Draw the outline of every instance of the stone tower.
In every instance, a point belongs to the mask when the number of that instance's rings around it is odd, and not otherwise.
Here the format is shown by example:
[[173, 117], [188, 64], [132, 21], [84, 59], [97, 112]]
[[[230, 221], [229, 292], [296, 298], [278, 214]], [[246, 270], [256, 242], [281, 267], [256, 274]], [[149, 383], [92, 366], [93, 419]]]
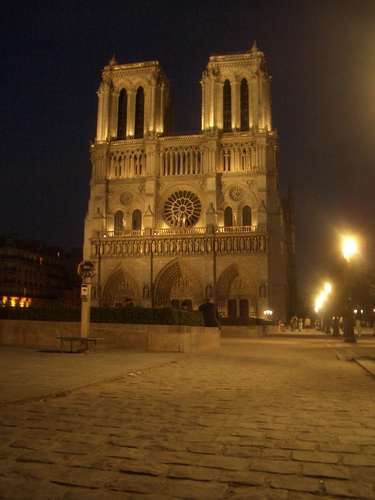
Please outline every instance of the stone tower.
[[103, 71], [103, 77], [98, 93], [99, 99], [96, 140], [91, 146], [92, 173], [90, 197], [85, 225], [84, 259], [96, 261], [97, 274], [92, 281], [92, 305], [115, 306], [122, 305], [127, 297], [132, 298], [135, 304], [155, 307], [178, 306], [185, 299], [194, 310], [208, 297], [212, 297], [223, 316], [264, 317], [264, 310], [273, 310], [273, 317], [286, 317], [287, 279], [284, 216], [278, 190], [278, 152], [277, 133], [272, 128], [271, 111], [270, 78], [264, 55], [255, 44], [248, 53], [211, 56], [201, 79], [202, 95], [201, 134], [177, 137], [173, 133], [174, 106], [168, 79], [157, 61], [120, 65], [113, 58]]

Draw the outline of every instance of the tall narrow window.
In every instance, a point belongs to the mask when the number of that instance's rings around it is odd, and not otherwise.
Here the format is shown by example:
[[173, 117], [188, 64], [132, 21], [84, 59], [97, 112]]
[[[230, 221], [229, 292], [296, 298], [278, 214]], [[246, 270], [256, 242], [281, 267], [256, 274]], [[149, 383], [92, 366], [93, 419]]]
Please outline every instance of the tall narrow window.
[[138, 209], [137, 209], [133, 211], [132, 218], [132, 229], [135, 230], [141, 230], [142, 228], [142, 215], [140, 210]]
[[123, 212], [120, 210], [115, 213], [114, 222], [114, 227], [115, 231], [122, 231], [123, 229]]
[[252, 225], [251, 208], [247, 205], [243, 207], [242, 212], [242, 225], [245, 226], [250, 226]]
[[241, 109], [240, 107], [241, 119], [241, 131], [245, 131], [249, 130], [249, 97], [247, 80], [243, 79], [241, 82], [240, 91], [240, 101]]
[[232, 130], [231, 119], [231, 88], [229, 80], [224, 81], [223, 92], [223, 131], [225, 132], [229, 132]]
[[126, 137], [127, 114], [127, 93], [126, 89], [122, 89], [119, 96], [118, 107], [118, 130], [117, 137], [119, 140], [127, 138]]
[[227, 227], [233, 226], [233, 212], [231, 207], [229, 206], [225, 208], [224, 213], [224, 226]]
[[134, 138], [142, 138], [144, 135], [144, 89], [140, 86], [137, 91], [136, 97], [135, 118], [135, 127]]

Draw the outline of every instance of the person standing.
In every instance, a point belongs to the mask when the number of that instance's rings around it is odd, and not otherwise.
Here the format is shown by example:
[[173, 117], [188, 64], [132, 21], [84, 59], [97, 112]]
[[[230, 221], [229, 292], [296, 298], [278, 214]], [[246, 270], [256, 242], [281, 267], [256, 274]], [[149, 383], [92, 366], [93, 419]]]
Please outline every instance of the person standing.
[[355, 314], [355, 327], [357, 334], [358, 338], [362, 337], [361, 336], [362, 330], [362, 311], [359, 304], [356, 305]]
[[207, 298], [205, 303], [201, 305], [200, 305], [198, 310], [203, 314], [205, 325], [207, 327], [216, 327], [220, 328], [220, 316], [216, 308], [211, 299], [212, 298]]

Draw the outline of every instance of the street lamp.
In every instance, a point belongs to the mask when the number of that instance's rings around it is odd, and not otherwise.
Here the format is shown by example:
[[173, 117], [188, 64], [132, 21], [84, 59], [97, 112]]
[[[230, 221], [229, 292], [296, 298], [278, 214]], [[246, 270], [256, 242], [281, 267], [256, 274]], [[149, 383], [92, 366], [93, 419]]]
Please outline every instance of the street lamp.
[[265, 310], [264, 313], [265, 319], [268, 320], [270, 319], [273, 313], [273, 311], [271, 310]]
[[352, 302], [352, 292], [351, 259], [352, 255], [356, 252], [357, 246], [355, 240], [351, 238], [345, 238], [343, 246], [343, 255], [347, 262], [347, 288], [348, 294], [347, 305], [347, 309], [345, 312], [345, 316], [344, 321], [346, 321], [346, 333], [344, 341], [346, 342], [355, 343], [357, 342], [354, 331], [353, 319]]

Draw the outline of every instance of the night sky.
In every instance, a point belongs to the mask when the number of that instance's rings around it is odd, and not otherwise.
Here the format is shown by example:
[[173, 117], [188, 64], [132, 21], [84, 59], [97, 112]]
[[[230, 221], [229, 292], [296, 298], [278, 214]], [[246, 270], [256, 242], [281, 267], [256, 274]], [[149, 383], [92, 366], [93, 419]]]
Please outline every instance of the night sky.
[[0, 236], [15, 232], [21, 238], [38, 239], [67, 249], [83, 245], [83, 225], [88, 203], [90, 174], [89, 143], [95, 139], [98, 88], [101, 80], [101, 71], [114, 54], [119, 64], [155, 60], [159, 61], [170, 80], [176, 103], [176, 134], [200, 133], [201, 86], [199, 81], [211, 54], [249, 51], [255, 39], [259, 48], [265, 55], [272, 78], [273, 124], [280, 136], [280, 164], [279, 173], [281, 194], [285, 195], [290, 181], [295, 191], [298, 287], [302, 297], [314, 280], [341, 256], [341, 235], [353, 231], [360, 237], [360, 257], [365, 264], [375, 267], [375, 227], [374, 222], [375, 182], [375, 0], [241, 0], [79, 1], [64, 0], [59, 2], [6, 0], [2, 2], [1, 45], [1, 73]]

